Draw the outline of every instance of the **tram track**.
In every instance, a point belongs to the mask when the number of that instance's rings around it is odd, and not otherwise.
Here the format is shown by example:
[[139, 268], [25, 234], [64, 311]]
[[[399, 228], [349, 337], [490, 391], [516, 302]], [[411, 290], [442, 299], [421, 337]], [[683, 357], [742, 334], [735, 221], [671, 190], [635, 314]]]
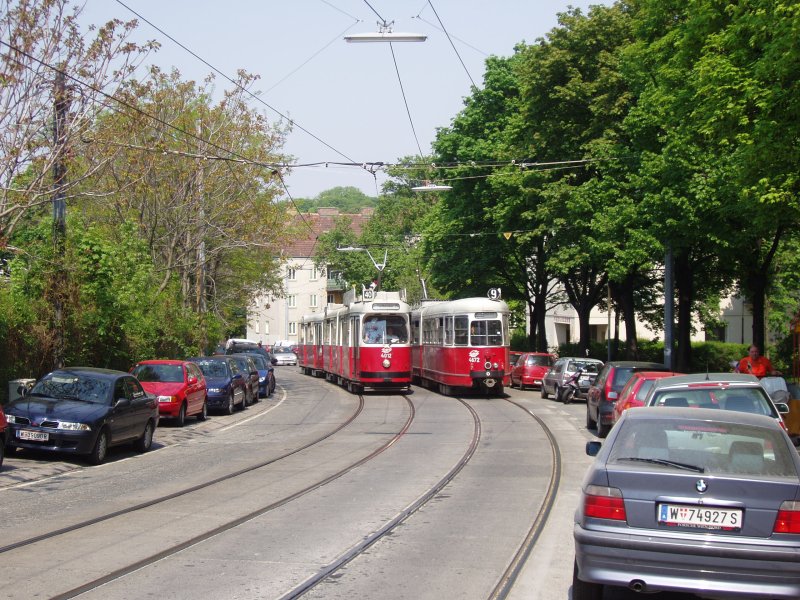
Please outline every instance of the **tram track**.
[[322, 435], [300, 446], [282, 454], [192, 486], [105, 514], [88, 519], [57, 529], [8, 544], [0, 547], [0, 555], [7, 552], [47, 540], [116, 518], [120, 517], [153, 507], [161, 504], [236, 478], [279, 462], [315, 446], [327, 440], [353, 423], [364, 410], [365, 403], [364, 396], [360, 395], [355, 411], [345, 420], [336, 427]]
[[555, 502], [561, 477], [561, 455], [558, 443], [553, 433], [543, 420], [523, 405], [506, 397], [507, 402], [521, 409], [538, 422], [548, 439], [552, 455], [552, 464], [550, 482], [545, 493], [544, 498], [539, 510], [536, 514], [531, 526], [508, 566], [489, 596], [487, 600], [503, 600], [508, 597], [514, 585], [544, 528]]
[[[406, 434], [414, 420], [416, 412], [413, 403], [408, 396], [402, 395], [408, 409], [408, 415], [399, 430], [386, 441], [365, 456], [344, 466], [335, 472], [300, 489], [234, 519], [230, 519], [212, 528], [113, 570], [108, 573], [65, 591], [49, 596], [54, 599], [74, 598], [165, 559], [281, 507], [340, 478], [372, 460], [390, 448]], [[149, 508], [177, 497], [195, 492], [267, 466], [309, 448], [334, 435], [352, 423], [363, 412], [365, 401], [364, 396], [360, 394], [358, 408], [350, 418], [334, 430], [301, 447], [274, 458], [202, 484], [112, 513], [65, 528], [5, 546], [1, 550], [6, 553], [40, 542], [46, 542], [66, 533], [78, 531], [83, 528]]]

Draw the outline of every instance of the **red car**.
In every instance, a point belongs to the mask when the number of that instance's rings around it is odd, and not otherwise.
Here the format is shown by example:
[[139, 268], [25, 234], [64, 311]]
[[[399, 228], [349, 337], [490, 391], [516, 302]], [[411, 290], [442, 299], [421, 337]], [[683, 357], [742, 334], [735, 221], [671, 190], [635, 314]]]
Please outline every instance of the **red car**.
[[615, 402], [613, 416], [614, 425], [619, 419], [624, 411], [630, 408], [644, 406], [644, 401], [655, 380], [662, 378], [682, 374], [680, 373], [666, 371], [662, 372], [658, 371], [642, 371], [635, 372], [620, 393], [618, 398]]
[[555, 356], [547, 353], [529, 352], [521, 354], [511, 370], [510, 386], [513, 388], [516, 384], [521, 391], [527, 387], [541, 388], [543, 376], [555, 362]]
[[204, 375], [197, 365], [191, 362], [179, 360], [147, 360], [136, 363], [131, 372], [139, 381], [147, 393], [158, 397], [159, 413], [161, 417], [174, 419], [176, 426], [183, 427], [187, 416], [196, 416], [198, 420], [205, 420], [207, 416], [207, 391]]

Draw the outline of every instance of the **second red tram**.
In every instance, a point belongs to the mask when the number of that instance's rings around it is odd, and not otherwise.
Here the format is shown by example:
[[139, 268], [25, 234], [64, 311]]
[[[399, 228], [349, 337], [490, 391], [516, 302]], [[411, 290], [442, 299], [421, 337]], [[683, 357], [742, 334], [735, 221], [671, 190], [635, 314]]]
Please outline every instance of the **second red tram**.
[[414, 383], [434, 388], [444, 395], [454, 395], [459, 388], [466, 388], [490, 395], [501, 396], [504, 392], [504, 387], [510, 383], [510, 364], [509, 359], [510, 337], [508, 324], [510, 311], [508, 305], [500, 300], [477, 297], [448, 301], [426, 301], [411, 313], [412, 351], [412, 375]]
[[353, 289], [346, 294], [343, 305], [329, 305], [324, 312], [303, 316], [300, 326], [300, 368], [303, 373], [323, 377], [345, 387], [352, 392], [362, 392], [365, 388], [380, 389], [409, 389], [411, 381], [411, 352], [409, 326], [410, 307], [399, 292], [363, 290], [359, 297]]

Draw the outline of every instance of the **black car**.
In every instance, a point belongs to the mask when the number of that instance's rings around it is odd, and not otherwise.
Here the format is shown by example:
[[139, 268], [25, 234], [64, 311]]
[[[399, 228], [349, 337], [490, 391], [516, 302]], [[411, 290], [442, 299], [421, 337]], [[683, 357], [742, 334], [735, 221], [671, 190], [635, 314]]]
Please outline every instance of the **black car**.
[[598, 437], [605, 438], [614, 424], [614, 406], [619, 394], [636, 371], [655, 371], [660, 372], [672, 370], [663, 364], [659, 363], [635, 361], [611, 361], [606, 363], [589, 389], [587, 395], [587, 405], [586, 422], [588, 428], [596, 426]]
[[260, 374], [257, 366], [251, 355], [244, 353], [226, 355], [236, 361], [241, 372], [246, 375], [248, 381], [246, 401], [246, 406], [250, 406], [254, 403], [259, 401], [259, 386]]
[[30, 391], [20, 388], [21, 397], [7, 404], [5, 410], [9, 426], [8, 447], [55, 451], [88, 456], [90, 463], [99, 464], [105, 460], [109, 447], [131, 442], [140, 453], [150, 449], [159, 417], [158, 403], [155, 397], [147, 394], [137, 379], [129, 373], [114, 370], [86, 367], [71, 367], [53, 371], [38, 381]]

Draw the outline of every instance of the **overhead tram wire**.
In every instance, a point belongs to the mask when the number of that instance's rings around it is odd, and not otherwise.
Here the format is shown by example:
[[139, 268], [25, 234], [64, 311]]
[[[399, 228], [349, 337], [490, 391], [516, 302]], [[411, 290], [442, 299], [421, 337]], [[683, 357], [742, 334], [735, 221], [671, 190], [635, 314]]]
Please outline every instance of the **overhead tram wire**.
[[465, 71], [472, 84], [473, 88], [477, 90], [478, 86], [475, 83], [464, 62], [458, 51], [455, 46], [451, 38], [431, 1], [432, 0], [428, 0], [428, 4], [433, 11], [440, 25], [452, 47], [458, 59]]
[[424, 156], [415, 128], [404, 89], [392, 43], [388, 43], [390, 48], [402, 96], [412, 131], [419, 153], [420, 158]]
[[128, 6], [121, 0], [116, 0], [116, 2], [141, 19], [160, 33], [208, 67], [231, 83], [236, 86], [256, 100], [299, 129], [339, 155], [356, 164], [360, 164], [345, 154], [323, 140], [283, 113], [266, 102], [258, 96], [240, 85], [226, 74], [212, 65], [207, 61], [146, 18]]
[[[287, 165], [265, 163], [248, 158], [236, 152], [205, 139], [189, 131], [184, 130], [123, 100], [79, 79], [63, 70], [42, 60], [7, 42], [0, 40], [0, 44], [29, 59], [34, 61], [55, 73], [59, 73], [72, 82], [90, 90], [103, 97], [116, 103], [189, 138], [227, 154], [235, 158], [228, 158], [220, 156], [214, 157], [221, 160], [233, 161], [263, 167], [270, 170], [273, 175], [277, 176], [283, 188], [293, 205], [297, 208], [285, 182], [278, 169]], [[302, 213], [297, 209], [304, 223], [313, 233], [311, 225], [302, 217]], [[18, 59], [9, 57], [25, 68], [30, 67]], [[117, 108], [111, 107], [104, 103], [99, 102], [104, 106], [116, 112], [121, 112]]]

